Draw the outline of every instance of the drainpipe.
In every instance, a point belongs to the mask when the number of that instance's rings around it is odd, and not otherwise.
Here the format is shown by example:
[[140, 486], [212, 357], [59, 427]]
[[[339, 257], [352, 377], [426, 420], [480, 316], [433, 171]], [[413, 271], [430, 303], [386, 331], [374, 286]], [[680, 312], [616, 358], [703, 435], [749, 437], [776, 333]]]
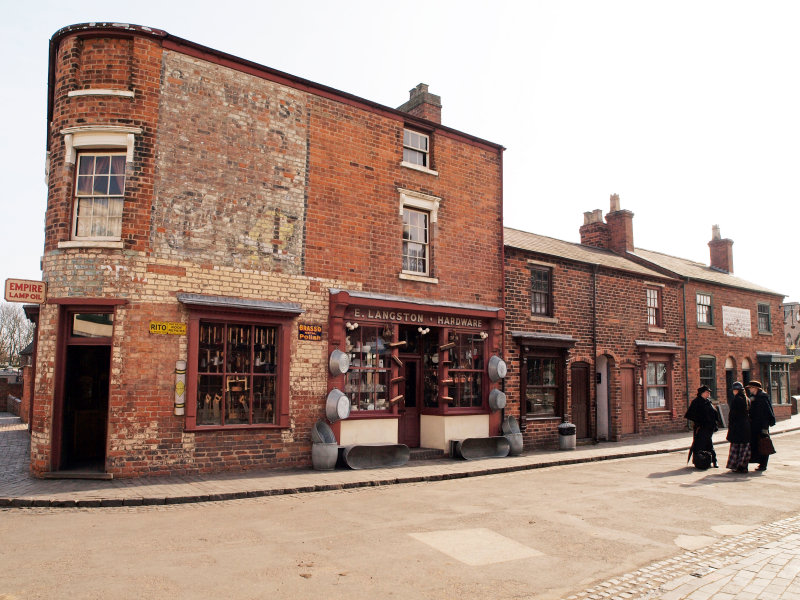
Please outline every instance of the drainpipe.
[[[599, 443], [598, 428], [598, 419], [599, 407], [597, 399], [598, 397], [597, 372], [597, 311], [596, 307], [597, 293], [597, 276], [599, 265], [595, 264], [593, 267], [592, 278], [593, 282], [592, 311], [592, 340], [593, 356], [592, 360], [593, 370], [592, 378], [594, 387], [595, 397], [594, 428], [593, 443]], [[610, 402], [609, 404], [609, 421], [610, 419]]]
[[685, 389], [687, 404], [687, 409], [690, 399], [689, 377], [688, 356], [688, 326], [686, 316], [686, 287], [690, 281], [690, 277], [686, 277], [682, 287], [683, 303], [684, 342], [684, 360], [685, 382]]

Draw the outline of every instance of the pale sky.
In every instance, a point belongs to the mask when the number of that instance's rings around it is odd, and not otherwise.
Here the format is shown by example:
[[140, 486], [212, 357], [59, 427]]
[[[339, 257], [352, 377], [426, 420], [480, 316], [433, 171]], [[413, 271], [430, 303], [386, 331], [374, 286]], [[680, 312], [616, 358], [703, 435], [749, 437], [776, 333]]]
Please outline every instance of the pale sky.
[[584, 211], [609, 208], [609, 195], [619, 193], [622, 208], [634, 212], [634, 239], [636, 246], [708, 263], [712, 224], [720, 224], [722, 236], [733, 240], [734, 275], [787, 295], [786, 301], [800, 301], [797, 234], [800, 221], [800, 68], [800, 2], [539, 0], [516, 1], [432, 0], [327, 2], [307, 0], [218, 1], [58, 2], [52, 0], [14, 3], [4, 0], [0, 33], [3, 130], [0, 167], [8, 192], [0, 228], [1, 278], [40, 279], [46, 188], [44, 182], [48, 49], [49, 38], [61, 27], [75, 23], [111, 21], [144, 25], [392, 107], [405, 103], [410, 89], [422, 81], [443, 98], [442, 123], [504, 146], [504, 218], [507, 226], [578, 243]]

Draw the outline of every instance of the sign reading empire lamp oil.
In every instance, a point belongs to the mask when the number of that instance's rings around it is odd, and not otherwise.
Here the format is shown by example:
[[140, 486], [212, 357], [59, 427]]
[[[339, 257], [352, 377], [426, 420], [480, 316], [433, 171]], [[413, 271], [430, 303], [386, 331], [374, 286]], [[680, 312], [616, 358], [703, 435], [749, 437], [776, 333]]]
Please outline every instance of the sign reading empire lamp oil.
[[177, 322], [163, 322], [151, 321], [149, 327], [149, 332], [152, 334], [177, 335], [187, 335], [187, 326], [185, 323]]
[[39, 281], [34, 281], [14, 279], [7, 279], [5, 285], [5, 300], [9, 302], [17, 302], [36, 303], [41, 304], [45, 302], [46, 290], [46, 283]]

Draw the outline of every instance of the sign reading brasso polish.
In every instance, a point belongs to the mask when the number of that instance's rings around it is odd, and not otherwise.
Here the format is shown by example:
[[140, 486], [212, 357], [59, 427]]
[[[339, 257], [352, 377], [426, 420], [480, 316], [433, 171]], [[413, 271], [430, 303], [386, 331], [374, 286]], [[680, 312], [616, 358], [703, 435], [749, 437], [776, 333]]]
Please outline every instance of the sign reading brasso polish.
[[44, 303], [46, 298], [46, 286], [45, 282], [13, 279], [7, 279], [5, 285], [5, 300], [9, 302]]
[[442, 315], [427, 315], [423, 313], [388, 310], [383, 310], [367, 308], [354, 308], [352, 312], [352, 318], [357, 319], [364, 319], [388, 321], [395, 321], [405, 323], [412, 323], [422, 325], [429, 325], [443, 327], [466, 327], [483, 328], [483, 319], [461, 317]]

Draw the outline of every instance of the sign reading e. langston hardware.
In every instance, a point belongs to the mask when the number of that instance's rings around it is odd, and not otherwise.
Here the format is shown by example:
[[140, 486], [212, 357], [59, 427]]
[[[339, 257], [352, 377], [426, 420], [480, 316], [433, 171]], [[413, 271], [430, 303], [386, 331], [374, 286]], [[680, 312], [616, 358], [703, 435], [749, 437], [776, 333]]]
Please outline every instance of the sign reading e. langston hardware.
[[9, 302], [15, 302], [36, 303], [41, 304], [45, 302], [46, 296], [46, 284], [40, 281], [36, 281], [13, 279], [7, 279], [5, 285], [5, 300]]

